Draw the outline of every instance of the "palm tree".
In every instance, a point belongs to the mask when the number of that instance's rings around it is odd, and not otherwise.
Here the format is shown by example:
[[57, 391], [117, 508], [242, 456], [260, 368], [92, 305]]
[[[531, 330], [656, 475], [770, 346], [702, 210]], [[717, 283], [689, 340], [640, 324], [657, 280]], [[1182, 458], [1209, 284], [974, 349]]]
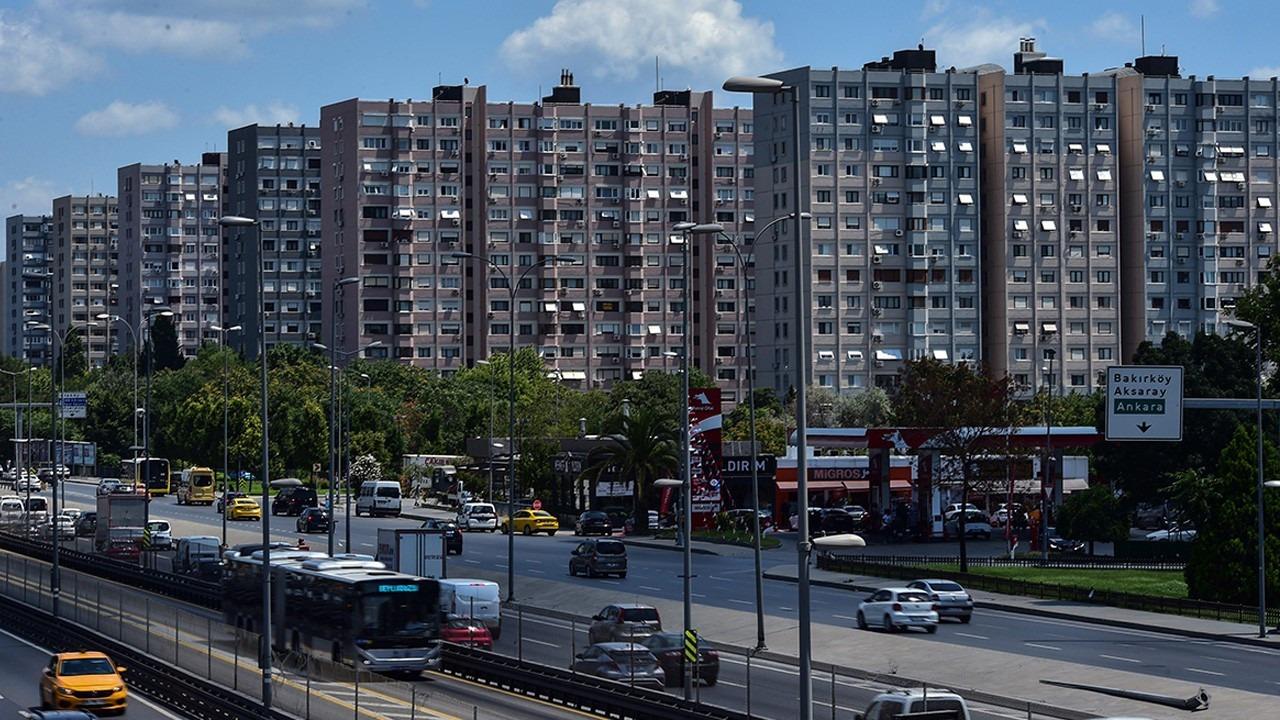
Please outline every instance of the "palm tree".
[[622, 417], [620, 431], [606, 436], [607, 443], [592, 450], [588, 456], [588, 465], [582, 472], [582, 477], [598, 482], [605, 471], [616, 471], [620, 480], [631, 479], [634, 483], [632, 506], [635, 532], [646, 533], [648, 528], [648, 492], [654, 480], [672, 474], [678, 466], [678, 433], [667, 417], [649, 408], [641, 407]]

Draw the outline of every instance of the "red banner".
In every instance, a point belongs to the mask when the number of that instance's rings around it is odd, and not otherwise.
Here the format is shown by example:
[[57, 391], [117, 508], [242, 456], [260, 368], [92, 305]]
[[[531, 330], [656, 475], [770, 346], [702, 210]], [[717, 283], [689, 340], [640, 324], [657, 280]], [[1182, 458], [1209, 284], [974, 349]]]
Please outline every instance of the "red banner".
[[691, 504], [695, 527], [706, 527], [712, 524], [714, 515], [721, 510], [722, 490], [721, 466], [722, 446], [722, 414], [720, 390], [716, 388], [689, 389], [688, 410], [690, 415], [691, 471]]

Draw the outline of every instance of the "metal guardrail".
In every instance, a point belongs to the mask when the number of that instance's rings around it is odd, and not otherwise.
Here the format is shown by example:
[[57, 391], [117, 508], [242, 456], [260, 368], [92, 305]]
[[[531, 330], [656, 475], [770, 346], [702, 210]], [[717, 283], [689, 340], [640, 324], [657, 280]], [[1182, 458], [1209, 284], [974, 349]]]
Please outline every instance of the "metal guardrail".
[[[1069, 556], [1052, 557], [1046, 561], [1034, 558], [982, 557], [968, 557], [968, 566], [979, 567], [1040, 567], [1056, 569], [1099, 569], [1169, 571], [1185, 571], [1185, 563], [1176, 561], [1144, 560], [1084, 556], [1079, 557]], [[894, 566], [959, 565], [959, 556], [891, 555], [861, 555], [856, 557], [864, 562]]]
[[[61, 547], [59, 551], [59, 562], [66, 568], [83, 572], [108, 580], [128, 585], [154, 593], [215, 610], [221, 608], [221, 585], [189, 577], [137, 566], [102, 555], [86, 553]], [[28, 539], [8, 533], [0, 533], [0, 548], [47, 562], [52, 560], [52, 543]]]
[[[1136, 610], [1240, 623], [1254, 623], [1258, 616], [1258, 607], [1198, 600], [1174, 598], [1039, 582], [930, 568], [924, 570], [919, 566], [895, 565], [872, 561], [864, 557], [839, 556], [831, 553], [819, 553], [817, 564], [819, 569], [904, 580], [914, 580], [925, 576], [956, 581], [969, 588], [1010, 595], [1018, 595], [1063, 601], [1097, 604]], [[1267, 624], [1273, 627], [1280, 623], [1280, 608], [1270, 607], [1267, 611]]]
[[627, 684], [589, 676], [549, 666], [525, 662], [504, 655], [458, 646], [446, 645], [443, 651], [441, 669], [444, 673], [595, 714], [639, 720], [751, 720], [747, 714], [715, 706], [691, 702], [664, 692], [632, 687]]
[[0, 626], [54, 652], [78, 650], [94, 650], [107, 653], [116, 663], [127, 667], [127, 681], [130, 689], [141, 693], [185, 717], [195, 720], [288, 720], [290, 716], [277, 711], [265, 712], [261, 704], [247, 698], [242, 694], [198, 678], [166, 662], [81, 626], [56, 619], [52, 614], [0, 595]]

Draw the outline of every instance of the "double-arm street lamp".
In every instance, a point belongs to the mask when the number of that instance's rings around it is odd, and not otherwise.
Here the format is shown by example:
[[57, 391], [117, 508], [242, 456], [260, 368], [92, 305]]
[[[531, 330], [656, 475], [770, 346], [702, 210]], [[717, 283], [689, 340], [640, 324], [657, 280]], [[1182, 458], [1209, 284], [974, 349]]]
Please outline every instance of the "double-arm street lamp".
[[239, 325], [228, 327], [214, 325], [209, 328], [219, 334], [223, 357], [222, 379], [223, 383], [223, 436], [222, 451], [223, 458], [222, 468], [223, 472], [222, 493], [223, 511], [221, 519], [221, 543], [224, 548], [227, 544], [227, 514], [226, 509], [229, 478], [229, 357], [227, 342], [228, 333], [243, 331], [243, 327]]
[[[258, 331], [258, 348], [260, 368], [262, 463], [260, 475], [262, 506], [261, 592], [262, 611], [259, 666], [262, 672], [261, 700], [265, 709], [269, 711], [272, 705], [271, 602], [270, 529], [270, 500], [268, 362], [265, 331]], [[264, 290], [263, 261], [260, 253], [255, 252], [253, 256], [256, 267], [257, 293], [257, 316], [260, 321], [264, 313]], [[217, 223], [224, 228], [236, 228], [240, 233], [250, 228], [257, 229], [260, 222], [256, 219], [239, 216], [222, 216]], [[227, 509], [224, 499], [224, 514]]]
[[[336, 478], [342, 475], [345, 495], [344, 510], [345, 515], [344, 536], [344, 552], [350, 552], [351, 542], [351, 528], [350, 515], [351, 509], [350, 484], [342, 460], [342, 425], [344, 414], [341, 401], [341, 395], [337, 388], [337, 379], [341, 369], [337, 361], [340, 357], [344, 364], [348, 358], [362, 354], [368, 349], [382, 345], [382, 341], [376, 340], [351, 351], [337, 351], [335, 342], [328, 345], [320, 343], [312, 343], [312, 347], [317, 350], [330, 353], [330, 448], [330, 475], [328, 491], [328, 507], [329, 515], [327, 544], [329, 556], [333, 556], [335, 549], [335, 524]], [[339, 283], [350, 284], [359, 278], [347, 278]], [[335, 291], [340, 287], [335, 283]]]
[[[810, 601], [810, 574], [808, 560], [810, 549], [807, 486], [807, 383], [809, 356], [810, 275], [807, 270], [808, 245], [805, 241], [804, 224], [797, 221], [795, 225], [795, 242], [796, 324], [795, 389], [797, 505], [798, 527], [798, 571], [797, 578], [799, 617], [798, 637], [800, 714], [798, 720], [812, 720], [812, 667]], [[777, 96], [788, 93], [792, 106], [793, 212], [803, 215], [806, 203], [802, 191], [803, 170], [801, 140], [800, 89], [773, 78], [757, 77], [732, 77], [724, 82], [723, 89], [728, 92]]]
[[507, 560], [508, 578], [507, 603], [515, 599], [514, 519], [516, 486], [516, 418], [515, 352], [517, 295], [520, 284], [535, 270], [555, 263], [571, 263], [572, 259], [557, 255], [547, 255], [526, 268], [514, 279], [503, 267], [487, 257], [468, 252], [453, 252], [451, 258], [477, 260], [490, 266], [505, 282], [509, 297], [508, 357], [509, 405], [508, 490], [507, 534], [508, 556]]

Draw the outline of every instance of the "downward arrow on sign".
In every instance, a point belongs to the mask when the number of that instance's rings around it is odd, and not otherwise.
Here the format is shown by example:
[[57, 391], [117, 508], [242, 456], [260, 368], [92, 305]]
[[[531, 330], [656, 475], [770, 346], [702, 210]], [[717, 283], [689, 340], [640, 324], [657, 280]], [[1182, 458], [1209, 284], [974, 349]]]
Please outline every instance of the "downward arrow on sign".
[[1140, 431], [1144, 433], [1152, 427], [1144, 421], [1137, 426]]

